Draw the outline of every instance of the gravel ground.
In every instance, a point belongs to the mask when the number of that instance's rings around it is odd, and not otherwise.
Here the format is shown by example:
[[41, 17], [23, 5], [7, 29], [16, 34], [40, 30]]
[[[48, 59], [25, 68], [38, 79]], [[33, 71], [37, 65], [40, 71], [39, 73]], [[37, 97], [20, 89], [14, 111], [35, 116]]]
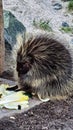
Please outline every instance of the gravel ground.
[[[46, 21], [48, 20], [51, 22], [49, 23], [54, 32], [60, 35], [60, 37], [64, 35], [69, 42], [70, 42], [73, 37], [73, 35], [71, 34], [62, 33], [60, 30], [60, 28], [62, 24], [62, 22], [66, 22], [71, 26], [73, 26], [73, 13], [69, 13], [67, 9], [68, 2], [64, 2], [60, 0], [45, 0], [47, 1], [43, 0], [28, 0], [30, 1], [26, 0], [3, 0], [3, 8], [6, 10], [8, 10], [12, 12], [21, 23], [23, 23], [23, 24], [26, 28], [28, 33], [29, 32], [34, 32], [34, 30], [38, 31], [38, 29], [33, 26], [33, 20], [35, 19], [37, 22], [41, 20], [42, 19]], [[56, 4], [54, 3], [58, 3], [62, 5], [62, 9], [58, 10], [55, 10], [53, 4]]]
[[[19, 114], [14, 115], [11, 117], [7, 117], [0, 120], [0, 130], [10, 130], [10, 129], [13, 130], [73, 130], [73, 100], [72, 98], [68, 98], [70, 99], [67, 99], [67, 101], [50, 101], [45, 103], [39, 104], [41, 105], [34, 107], [36, 108], [33, 108], [26, 112]], [[8, 126], [8, 129], [7, 128]]]

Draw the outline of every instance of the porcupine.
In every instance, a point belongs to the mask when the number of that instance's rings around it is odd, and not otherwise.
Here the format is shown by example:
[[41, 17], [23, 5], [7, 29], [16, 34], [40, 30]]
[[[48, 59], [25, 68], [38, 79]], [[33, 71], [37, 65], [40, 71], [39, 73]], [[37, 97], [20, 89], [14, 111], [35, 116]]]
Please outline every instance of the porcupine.
[[16, 70], [18, 77], [18, 83], [21, 89], [23, 89], [27, 92], [35, 93], [35, 95], [38, 95], [39, 99], [43, 100], [41, 101], [46, 101], [50, 99], [64, 99], [66, 98], [73, 93], [73, 77], [72, 70], [73, 66], [72, 61], [72, 57], [69, 49], [67, 48], [66, 47], [62, 41], [62, 43], [57, 40], [53, 38], [51, 38], [47, 35], [35, 35], [37, 36], [32, 36], [26, 41], [22, 44], [19, 43], [21, 43], [20, 40], [22, 38], [18, 38], [18, 43], [20, 44], [19, 46], [16, 52]]

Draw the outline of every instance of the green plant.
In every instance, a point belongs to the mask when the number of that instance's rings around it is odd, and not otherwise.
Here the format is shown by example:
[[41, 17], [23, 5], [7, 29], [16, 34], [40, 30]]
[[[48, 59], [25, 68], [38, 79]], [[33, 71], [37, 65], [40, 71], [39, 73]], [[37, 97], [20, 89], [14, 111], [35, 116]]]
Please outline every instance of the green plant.
[[70, 0], [69, 4], [68, 5], [68, 9], [69, 11], [73, 11], [73, 0]]
[[73, 33], [73, 28], [69, 27], [63, 27], [59, 30], [66, 32], [67, 33]]
[[40, 20], [39, 22], [35, 21], [35, 20], [34, 18], [33, 23], [34, 26], [43, 30], [52, 31], [52, 29], [49, 24], [49, 20], [47, 21]]

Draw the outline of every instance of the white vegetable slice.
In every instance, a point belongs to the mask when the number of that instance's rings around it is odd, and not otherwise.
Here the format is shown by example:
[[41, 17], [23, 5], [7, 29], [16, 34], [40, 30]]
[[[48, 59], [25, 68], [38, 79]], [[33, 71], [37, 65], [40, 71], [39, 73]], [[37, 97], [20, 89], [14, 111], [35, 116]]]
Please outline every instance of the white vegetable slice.
[[15, 91], [9, 91], [5, 89], [9, 87], [10, 86], [3, 84], [1, 85], [0, 86], [0, 94], [2, 94], [1, 98], [0, 99], [0, 108], [4, 108], [3, 107], [10, 109], [18, 109], [18, 105], [19, 107], [19, 109], [23, 109], [27, 107], [28, 107], [28, 103], [29, 97], [26, 95], [25, 95], [23, 91], [13, 92]]
[[2, 99], [1, 97], [0, 104], [1, 106], [2, 104], [16, 101], [22, 102], [20, 101], [27, 101], [29, 99], [28, 96], [24, 95], [22, 91], [18, 91], [20, 92], [15, 92], [10, 95], [6, 96], [5, 95]]
[[9, 87], [9, 85], [5, 84], [1, 84], [0, 87], [0, 94], [3, 96], [8, 95], [12, 93], [14, 92], [12, 91], [8, 91], [5, 89]]
[[12, 102], [4, 104], [3, 108], [4, 107], [10, 109], [18, 109], [19, 104], [21, 107], [21, 109], [24, 109], [28, 107], [28, 101], [23, 101], [21, 102]]

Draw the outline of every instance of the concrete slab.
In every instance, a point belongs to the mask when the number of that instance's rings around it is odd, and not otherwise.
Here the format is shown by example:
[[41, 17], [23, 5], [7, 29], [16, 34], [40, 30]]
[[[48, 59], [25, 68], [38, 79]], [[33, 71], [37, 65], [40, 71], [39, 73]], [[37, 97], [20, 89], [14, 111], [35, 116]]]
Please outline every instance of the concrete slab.
[[0, 78], [0, 84], [3, 84], [1, 83], [5, 84], [9, 84], [10, 86], [15, 85], [16, 85], [16, 82], [6, 79], [2, 78]]
[[[7, 116], [11, 116], [17, 113], [21, 113], [27, 111], [33, 107], [35, 107], [35, 106], [40, 104], [41, 103], [43, 102], [38, 99], [34, 97], [31, 99], [30, 97], [29, 102], [29, 107], [22, 110], [11, 110], [7, 109], [3, 108], [5, 109], [0, 109], [0, 119]], [[13, 81], [1, 78], [0, 79], [0, 84], [4, 83], [2, 84], [6, 83], [5, 84], [13, 85], [17, 84]]]

